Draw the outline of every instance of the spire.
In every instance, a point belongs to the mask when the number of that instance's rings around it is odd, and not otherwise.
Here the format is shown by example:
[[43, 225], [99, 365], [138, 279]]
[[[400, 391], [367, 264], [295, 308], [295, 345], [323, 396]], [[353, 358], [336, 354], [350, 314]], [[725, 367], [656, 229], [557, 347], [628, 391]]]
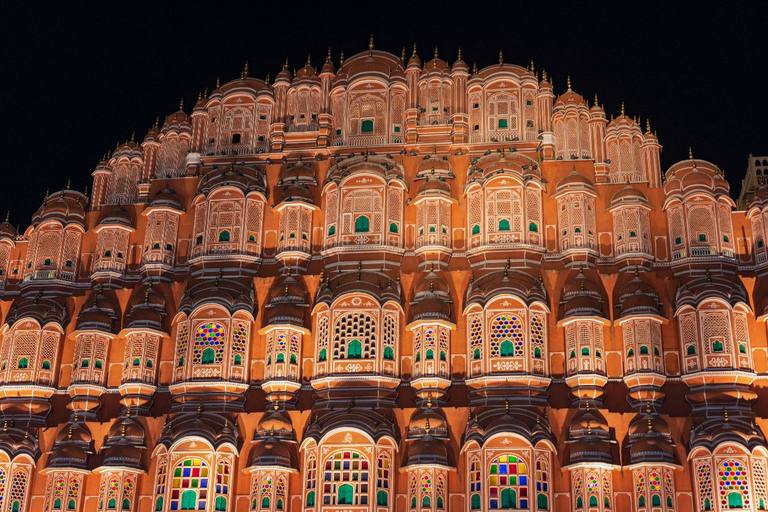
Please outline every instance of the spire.
[[406, 54], [405, 51], [405, 47], [403, 47], [401, 53], [400, 59], [402, 63], [405, 63]]
[[571, 91], [571, 79], [569, 75], [567, 77], [567, 90], [570, 91]]
[[130, 142], [135, 142], [135, 130], [134, 130], [131, 135]]
[[503, 65], [504, 61], [503, 56], [503, 52], [501, 49], [499, 52], [498, 61], [499, 65]]
[[436, 61], [439, 57], [438, 48], [439, 47], [435, 46], [434, 54], [434, 58]]
[[160, 115], [156, 116], [156, 118], [154, 126], [155, 128], [159, 127], [159, 116]]
[[693, 147], [689, 146], [688, 151], [688, 158], [691, 160], [695, 159], [694, 158], [692, 152], [692, 148]]
[[417, 53], [417, 46], [415, 42], [414, 41], [413, 48], [411, 58], [415, 58]]
[[598, 106], [598, 97], [596, 93], [594, 97], [594, 102], [595, 106]]
[[534, 61], [535, 60], [531, 59], [530, 66], [530, 71], [533, 73], [535, 73], [535, 68]]
[[249, 65], [248, 60], [246, 60], [244, 65], [243, 74], [243, 78], [248, 77], [249, 75]]
[[542, 72], [542, 79], [545, 81], [547, 81], [548, 78], [547, 73], [545, 69], [543, 69]]
[[371, 34], [368, 45], [368, 48], [369, 52], [374, 50], [374, 36]]
[[179, 107], [179, 111], [183, 111], [184, 105], [184, 100], [182, 97], [180, 100]]
[[478, 70], [476, 63], [473, 63], [472, 73], [475, 74], [477, 74]]
[[649, 119], [646, 119], [646, 131], [647, 133], [651, 133], [651, 130], [650, 123]]
[[216, 89], [219, 89], [220, 87], [220, 79], [217, 75], [215, 86]]
[[461, 47], [458, 48], [457, 60], [462, 60], [462, 54]]
[[45, 193], [44, 200], [45, 202], [48, 199], [49, 195], [49, 189], [47, 188]]
[[325, 62], [327, 63], [331, 62], [331, 48], [329, 47], [327, 51], [326, 60]]
[[339, 63], [340, 69], [342, 65], [343, 67], [344, 59], [344, 51], [342, 50], [340, 54], [340, 65]]
[[284, 64], [282, 68], [282, 71], [287, 71], [288, 69], [288, 60], [286, 57]]
[[305, 65], [305, 68], [311, 66], [311, 55], [309, 54], [308, 53], [307, 58]]
[[268, 73], [265, 78], [265, 83], [266, 85], [270, 85], [270, 74]]
[[71, 178], [68, 178], [68, 179], [65, 189], [68, 190], [71, 188]]
[[8, 210], [6, 214], [5, 221], [7, 223], [9, 222], [10, 212], [10, 210]]
[[623, 101], [621, 104], [621, 116], [625, 116], [625, 105]]

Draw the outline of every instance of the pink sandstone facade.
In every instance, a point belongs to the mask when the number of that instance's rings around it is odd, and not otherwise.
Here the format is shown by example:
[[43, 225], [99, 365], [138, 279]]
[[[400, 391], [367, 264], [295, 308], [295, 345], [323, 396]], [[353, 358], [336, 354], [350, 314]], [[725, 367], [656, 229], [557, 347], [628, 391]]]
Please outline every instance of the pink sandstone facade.
[[765, 320], [768, 316], [768, 193], [760, 185], [738, 212], [720, 168], [694, 156], [663, 170], [656, 133], [622, 111], [615, 119], [570, 88], [556, 95], [546, 73], [504, 62], [477, 70], [458, 60], [406, 58], [375, 49], [372, 41], [367, 51], [314, 68], [309, 61], [291, 74], [286, 65], [272, 82], [243, 75], [200, 96], [190, 114], [182, 108], [151, 128], [142, 141], [125, 141], [96, 165], [91, 196], [67, 188], [48, 195], [23, 234], [7, 222], [0, 226], [0, 423], [0, 511], [86, 511], [425, 512], [506, 510], [602, 512], [747, 511], [768, 509], [765, 387], [768, 358]]

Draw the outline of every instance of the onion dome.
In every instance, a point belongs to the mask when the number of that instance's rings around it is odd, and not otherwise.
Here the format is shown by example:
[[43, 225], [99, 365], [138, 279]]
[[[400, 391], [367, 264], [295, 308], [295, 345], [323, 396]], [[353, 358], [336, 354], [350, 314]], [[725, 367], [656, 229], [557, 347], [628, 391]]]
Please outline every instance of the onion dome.
[[452, 66], [452, 72], [462, 72], [469, 73], [469, 68], [467, 64], [462, 60], [462, 56], [461, 49], [459, 49], [457, 59]]
[[206, 87], [205, 94], [199, 93], [198, 98], [193, 108], [193, 114], [197, 112], [206, 112], [206, 106], [208, 102], [208, 91]]
[[490, 406], [472, 414], [464, 433], [464, 443], [473, 440], [482, 446], [488, 439], [499, 434], [512, 434], [528, 441], [534, 446], [541, 441], [553, 442], [554, 440], [546, 418], [541, 416], [537, 410], [526, 405], [518, 406], [512, 406], [507, 399], [502, 410], [497, 406]]
[[631, 184], [627, 183], [627, 185], [614, 194], [611, 200], [611, 208], [613, 208], [624, 205], [639, 205], [637, 204], [648, 206], [649, 204], [646, 195], [641, 191], [633, 187]]
[[149, 204], [149, 208], [168, 208], [180, 211], [183, 211], [181, 202], [175, 191], [166, 184], [165, 188], [155, 193]]
[[231, 444], [239, 450], [241, 443], [238, 427], [228, 414], [219, 412], [215, 413], [204, 412], [204, 406], [202, 402], [198, 404], [196, 412], [186, 412], [175, 415], [166, 424], [158, 441], [169, 449], [175, 442], [187, 437], [201, 437], [210, 443], [215, 449], [224, 444]]
[[44, 202], [32, 217], [32, 225], [37, 226], [45, 222], [56, 221], [65, 226], [69, 224], [75, 224], [85, 227], [85, 216], [88, 200], [84, 194], [73, 190], [65, 189], [50, 195], [46, 196]]
[[565, 286], [563, 296], [564, 312], [564, 318], [581, 317], [603, 317], [602, 310], [602, 300], [600, 287], [594, 282], [585, 276], [582, 268], [577, 275], [575, 279], [570, 280]]
[[695, 278], [686, 282], [678, 288], [675, 298], [675, 308], [677, 309], [685, 305], [697, 308], [699, 304], [705, 300], [713, 298], [719, 298], [725, 301], [733, 307], [740, 303], [747, 305], [749, 304], [748, 296], [743, 284], [737, 276], [724, 277], [719, 275], [711, 275], [708, 269], [707, 269], [704, 277]]
[[91, 297], [85, 304], [77, 318], [76, 325], [76, 330], [80, 331], [93, 330], [113, 334], [114, 324], [118, 317], [118, 310], [113, 301], [103, 293], [102, 287], [100, 285], [97, 290], [92, 293]]
[[88, 469], [88, 456], [93, 453], [92, 446], [92, 435], [86, 424], [79, 422], [75, 420], [65, 425], [63, 429], [59, 431], [55, 441], [46, 468]]
[[120, 416], [113, 424], [108, 433], [101, 451], [102, 459], [102, 466], [113, 467], [127, 467], [135, 469], [144, 469], [142, 462], [145, 449], [145, 432], [140, 423], [130, 416], [130, 412], [126, 411], [125, 415]]
[[219, 269], [215, 277], [211, 275], [198, 275], [193, 278], [189, 287], [185, 292], [180, 305], [179, 310], [189, 314], [197, 307], [208, 304], [217, 304], [223, 306], [231, 315], [238, 311], [245, 311], [255, 317], [257, 305], [256, 299], [253, 289], [253, 282], [250, 278], [238, 276], [234, 277], [224, 276], [223, 269]]
[[265, 307], [266, 325], [292, 325], [303, 328], [305, 327], [308, 304], [308, 293], [302, 281], [292, 276], [289, 269], [288, 274], [275, 279], [269, 293], [268, 302]]
[[9, 214], [7, 214], [4, 222], [0, 223], [0, 240], [7, 239], [13, 241], [18, 234], [17, 230], [9, 221]]
[[768, 187], [764, 185], [761, 185], [750, 195], [748, 205], [748, 210], [755, 208], [762, 210], [768, 206]]
[[586, 190], [595, 193], [594, 187], [591, 181], [587, 177], [577, 173], [574, 164], [572, 172], [559, 181], [556, 186], [556, 194], [559, 194], [570, 191], [582, 191]]
[[704, 447], [713, 452], [718, 447], [728, 443], [734, 443], [744, 447], [750, 452], [755, 448], [760, 447], [765, 449], [768, 445], [760, 427], [755, 424], [754, 417], [751, 412], [746, 413], [724, 409], [721, 415], [715, 413], [700, 422], [691, 432], [689, 443], [689, 450], [699, 447]]
[[470, 282], [466, 295], [466, 302], [465, 307], [472, 303], [477, 303], [483, 306], [497, 295], [509, 294], [517, 297], [529, 307], [536, 301], [546, 305], [548, 301], [546, 289], [541, 281], [521, 271], [510, 269], [511, 264], [507, 261], [507, 267], [502, 271], [492, 272]]
[[436, 46], [433, 58], [424, 64], [424, 73], [428, 75], [434, 73], [441, 74], [445, 72], [449, 72], [450, 68], [449, 64], [445, 61], [439, 58], [438, 53], [438, 49]]
[[641, 279], [636, 269], [634, 278], [622, 287], [619, 293], [619, 297], [620, 317], [626, 317], [636, 315], [651, 315], [660, 316], [660, 312], [661, 308], [658, 295], [653, 287]]
[[314, 196], [310, 187], [317, 185], [314, 169], [300, 162], [297, 164], [288, 166], [282, 169], [280, 173], [280, 178], [277, 184], [279, 188], [280, 198], [279, 203], [286, 202], [304, 202], [310, 204], [314, 204]]
[[666, 171], [665, 176], [664, 190], [667, 197], [678, 196], [686, 197], [691, 194], [702, 192], [715, 197], [728, 196], [730, 187], [721, 170], [713, 164], [704, 160], [694, 159], [691, 154], [689, 159], [674, 164]]
[[9, 326], [19, 320], [26, 318], [31, 318], [35, 320], [42, 326], [50, 322], [56, 323], [63, 327], [67, 325], [69, 316], [65, 302], [61, 295], [46, 295], [44, 290], [31, 290], [26, 293], [14, 301], [8, 313], [6, 320]]
[[98, 226], [124, 226], [133, 229], [133, 224], [130, 213], [121, 205], [107, 210], [103, 213], [99, 222]]
[[412, 314], [412, 320], [416, 321], [430, 319], [451, 320], [451, 306], [452, 302], [448, 283], [439, 275], [433, 269], [418, 281], [414, 289], [414, 296]]
[[311, 438], [318, 442], [329, 433], [339, 430], [358, 429], [371, 437], [377, 443], [381, 438], [387, 437], [397, 442], [399, 435], [399, 431], [389, 410], [386, 410], [384, 414], [373, 406], [359, 409], [355, 409], [354, 399], [348, 401], [346, 410], [318, 409], [318, 415], [310, 417], [310, 421], [304, 434], [303, 439]]
[[207, 195], [215, 189], [226, 186], [231, 186], [241, 189], [245, 195], [253, 191], [256, 191], [267, 197], [269, 193], [267, 186], [267, 181], [266, 174], [258, 167], [232, 163], [228, 166], [220, 167], [214, 167], [209, 170], [205, 171], [199, 182], [197, 192]]
[[154, 289], [151, 280], [143, 292], [139, 289], [133, 296], [128, 306], [129, 311], [126, 328], [131, 329], [152, 329], [158, 331], [164, 331], [163, 326], [166, 315], [166, 300], [164, 295]]
[[362, 264], [358, 264], [358, 272], [343, 272], [327, 280], [318, 289], [314, 304], [325, 302], [330, 305], [340, 296], [350, 293], [363, 293], [372, 296], [381, 306], [390, 300], [402, 305], [402, 289], [398, 278], [394, 279], [385, 273], [362, 270]]

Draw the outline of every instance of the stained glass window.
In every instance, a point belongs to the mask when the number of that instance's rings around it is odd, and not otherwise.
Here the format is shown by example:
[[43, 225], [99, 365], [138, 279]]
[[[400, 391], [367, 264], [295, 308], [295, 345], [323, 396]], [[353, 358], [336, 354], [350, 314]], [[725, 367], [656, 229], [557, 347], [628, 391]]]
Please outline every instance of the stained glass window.
[[432, 479], [430, 475], [425, 473], [421, 477], [421, 507], [430, 507], [433, 497], [433, 483]]
[[548, 474], [548, 465], [546, 461], [542, 459], [536, 460], [536, 481], [537, 503], [537, 508], [540, 510], [548, 510], [549, 479]]
[[166, 488], [166, 463], [164, 459], [161, 459], [158, 463], [155, 490], [155, 511], [163, 511], [163, 504]]
[[352, 451], [340, 451], [326, 459], [323, 476], [324, 486], [323, 492], [325, 505], [336, 504], [337, 498], [343, 498], [346, 502], [351, 487], [352, 497], [352, 503], [342, 503], [347, 504], [368, 505], [369, 463], [360, 453]]
[[[183, 461], [176, 465], [172, 478], [172, 487], [170, 499], [170, 510], [205, 510], [206, 505], [209, 475], [209, 469], [207, 464], [202, 460], [198, 458], [191, 458]], [[190, 502], [196, 504], [196, 508], [184, 508], [190, 506]]]
[[492, 357], [505, 356], [523, 356], [524, 352], [524, 339], [521, 320], [518, 314], [505, 314], [497, 317], [491, 322], [490, 331], [490, 351]]
[[[213, 322], [200, 324], [195, 331], [195, 337], [192, 354], [193, 363], [198, 364], [207, 362], [214, 363], [222, 363], [225, 349], [225, 329], [221, 324]], [[208, 361], [202, 359], [209, 357], [208, 354], [212, 354], [212, 360]]]
[[235, 325], [232, 334], [232, 353], [235, 364], [242, 364], [243, 359], [248, 345], [248, 332], [246, 326], [241, 323]]
[[528, 509], [529, 498], [528, 493], [528, 476], [527, 465], [521, 457], [514, 455], [502, 455], [493, 460], [490, 467], [489, 484], [488, 492], [490, 509]]
[[573, 474], [573, 480], [572, 482], [574, 498], [576, 503], [576, 508], [579, 509], [583, 507], [583, 483], [582, 478], [580, 473]]
[[27, 471], [23, 469], [18, 469], [14, 471], [12, 479], [9, 499], [12, 512], [13, 511], [18, 511], [22, 510], [26, 495], [28, 475]]
[[720, 503], [723, 509], [736, 508], [751, 508], [750, 500], [749, 473], [745, 463], [738, 460], [729, 460], [720, 463], [718, 466], [718, 487]]

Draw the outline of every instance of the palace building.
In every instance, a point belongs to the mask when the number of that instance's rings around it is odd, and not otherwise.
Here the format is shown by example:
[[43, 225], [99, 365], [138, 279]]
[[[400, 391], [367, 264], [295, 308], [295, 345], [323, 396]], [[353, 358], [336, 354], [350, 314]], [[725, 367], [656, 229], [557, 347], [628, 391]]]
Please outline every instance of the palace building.
[[286, 64], [271, 83], [242, 73], [152, 126], [145, 136], [119, 144], [94, 167], [91, 195], [66, 188], [47, 195], [25, 231], [0, 223], [0, 512], [224, 511], [231, 512], [436, 512], [473, 511], [678, 512], [768, 510], [767, 376], [768, 368], [768, 181], [756, 178], [738, 211], [721, 169], [696, 155], [662, 169], [660, 142], [648, 124], [624, 112], [614, 118], [570, 86], [557, 93], [546, 73], [503, 61], [482, 69], [435, 55], [428, 60], [376, 50], [372, 39], [366, 52], [292, 70]]

